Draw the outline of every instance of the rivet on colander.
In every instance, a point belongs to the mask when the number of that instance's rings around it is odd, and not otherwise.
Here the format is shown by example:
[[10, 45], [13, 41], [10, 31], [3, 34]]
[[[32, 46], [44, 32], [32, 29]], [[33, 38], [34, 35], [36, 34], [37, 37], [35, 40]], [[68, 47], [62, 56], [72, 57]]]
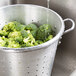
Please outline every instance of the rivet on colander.
[[62, 37], [59, 38], [62, 39]]
[[61, 44], [61, 42], [60, 40], [58, 44]]

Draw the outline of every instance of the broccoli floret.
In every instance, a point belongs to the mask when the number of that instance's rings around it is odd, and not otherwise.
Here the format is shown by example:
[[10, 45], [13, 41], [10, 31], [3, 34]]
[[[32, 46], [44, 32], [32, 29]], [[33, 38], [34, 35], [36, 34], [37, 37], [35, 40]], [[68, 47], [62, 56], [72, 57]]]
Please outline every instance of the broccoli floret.
[[26, 30], [22, 30], [21, 33], [22, 37], [25, 38], [23, 37], [28, 37], [28, 34]]
[[16, 41], [21, 42], [22, 41], [22, 37], [21, 32], [17, 31], [13, 31], [15, 32], [10, 32], [8, 36], [10, 38], [14, 38]]
[[34, 45], [38, 45], [43, 43], [44, 42], [40, 40], [36, 40], [36, 43], [35, 41]]
[[19, 42], [22, 42], [23, 40], [22, 36], [18, 37], [17, 38], [16, 36], [15, 41]]
[[9, 48], [21, 48], [20, 44], [18, 42], [11, 40], [9, 40], [8, 45]]
[[28, 30], [27, 33], [28, 33], [28, 37], [23, 39], [23, 42], [27, 45], [25, 46], [31, 47], [29, 46], [34, 46], [35, 40], [35, 39], [30, 32], [30, 30]]
[[38, 28], [35, 24], [30, 24], [25, 27], [26, 30], [30, 30], [31, 34], [35, 37], [36, 37], [36, 33]]
[[14, 23], [15, 25], [15, 30], [19, 31], [24, 30], [26, 26], [21, 24], [20, 23], [15, 21]]
[[24, 43], [22, 43], [20, 44], [22, 48], [26, 47], [26, 44]]
[[35, 45], [34, 44], [27, 42], [26, 47], [30, 47]]
[[40, 40], [35, 41], [39, 44], [42, 44], [44, 42]]
[[4, 26], [3, 30], [8, 31], [20, 31], [25, 29], [25, 25], [23, 25], [16, 21], [12, 22], [11, 22]]
[[8, 36], [8, 32], [7, 32], [4, 30], [0, 30], [0, 36]]
[[3, 46], [5, 47], [9, 46], [8, 45], [9, 38], [7, 38], [4, 36], [2, 36], [2, 39], [7, 43]]
[[29, 24], [24, 28], [27, 30], [28, 30], [32, 31], [37, 29], [37, 26], [34, 24]]
[[53, 37], [53, 35], [49, 35], [44, 41], [45, 42], [51, 40]]
[[47, 24], [44, 24], [40, 26], [37, 31], [36, 39], [40, 40], [44, 40], [48, 37], [51, 32], [51, 26]]
[[21, 32], [17, 31], [13, 31], [15, 32], [10, 32], [8, 36], [9, 37], [13, 38], [21, 36]]
[[6, 37], [0, 37], [0, 45], [1, 47], [5, 46], [6, 42], [4, 39]]
[[15, 25], [14, 22], [11, 22], [9, 23], [3, 27], [3, 30], [8, 31], [9, 31], [9, 32], [14, 30], [15, 29]]
[[17, 31], [20, 31], [25, 29], [25, 25], [16, 25], [15, 28]]
[[36, 38], [36, 34], [37, 30], [33, 30], [32, 32], [31, 30], [31, 34], [32, 34], [34, 38]]

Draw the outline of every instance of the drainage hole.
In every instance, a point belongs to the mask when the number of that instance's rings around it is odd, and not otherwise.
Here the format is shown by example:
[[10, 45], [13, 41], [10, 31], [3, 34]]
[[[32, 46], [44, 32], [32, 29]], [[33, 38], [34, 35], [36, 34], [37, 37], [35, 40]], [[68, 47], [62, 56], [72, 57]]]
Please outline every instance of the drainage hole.
[[43, 71], [42, 74], [44, 73]]
[[29, 74], [31, 72], [26, 72]]
[[38, 65], [39, 64], [35, 65], [38, 66]]
[[44, 58], [46, 57], [45, 55]]
[[7, 23], [6, 21], [5, 23]]
[[29, 68], [31, 67], [26, 67]]
[[38, 22], [39, 24], [39, 21]]
[[47, 75], [49, 74], [47, 73], [46, 73]]
[[44, 62], [45, 64], [45, 61]]
[[38, 71], [37, 69], [36, 71]]

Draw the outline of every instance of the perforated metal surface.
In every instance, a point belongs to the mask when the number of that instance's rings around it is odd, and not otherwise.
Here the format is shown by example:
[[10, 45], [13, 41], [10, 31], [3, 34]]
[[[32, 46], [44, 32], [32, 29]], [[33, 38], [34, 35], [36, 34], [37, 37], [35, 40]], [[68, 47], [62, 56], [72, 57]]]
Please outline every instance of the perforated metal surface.
[[32, 52], [28, 52], [26, 53], [27, 52], [19, 53], [11, 53], [5, 52], [7, 53], [0, 52], [0, 66], [1, 64], [0, 69], [0, 75], [3, 76], [7, 76], [5, 75], [12, 76], [22, 76], [20, 75], [27, 76], [50, 76], [51, 72], [50, 72], [52, 68], [53, 63], [56, 50], [57, 43], [56, 45], [56, 43], [54, 44], [49, 47], [45, 49], [33, 51]]

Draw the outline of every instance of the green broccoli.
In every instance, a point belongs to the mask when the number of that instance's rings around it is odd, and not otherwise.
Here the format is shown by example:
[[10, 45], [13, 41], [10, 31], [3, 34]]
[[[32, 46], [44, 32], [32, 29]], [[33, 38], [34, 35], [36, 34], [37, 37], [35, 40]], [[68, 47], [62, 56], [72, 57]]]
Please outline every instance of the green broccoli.
[[14, 22], [11, 22], [9, 23], [3, 27], [3, 30], [8, 31], [9, 31], [9, 32], [14, 30], [15, 29], [15, 25]]
[[49, 35], [44, 41], [45, 42], [51, 40], [53, 37], [53, 35]]
[[26, 45], [26, 47], [30, 47], [35, 45], [34, 44], [27, 42]]
[[13, 40], [9, 40], [8, 43], [8, 47], [11, 48], [21, 48], [20, 44], [17, 42]]
[[8, 31], [20, 31], [25, 29], [25, 25], [23, 25], [16, 21], [12, 22], [11, 22], [4, 26], [3, 30]]
[[17, 31], [13, 31], [15, 32], [10, 32], [8, 36], [8, 38], [14, 38], [16, 41], [21, 42], [22, 41], [22, 37], [21, 32]]
[[24, 28], [27, 30], [28, 30], [32, 31], [37, 29], [37, 26], [34, 24], [29, 24]]
[[31, 30], [31, 34], [32, 34], [34, 38], [36, 38], [36, 34], [37, 30], [33, 30], [32, 32]]
[[3, 47], [6, 45], [6, 41], [3, 39], [6, 37], [0, 37], [0, 46]]
[[26, 47], [26, 44], [24, 43], [22, 43], [20, 44], [22, 48]]
[[31, 34], [35, 37], [36, 37], [36, 33], [38, 28], [35, 24], [28, 24], [25, 28], [26, 30], [30, 30]]
[[34, 45], [38, 45], [43, 43], [44, 42], [40, 40], [36, 40], [36, 43], [35, 41]]
[[27, 33], [28, 33], [28, 37], [26, 39], [26, 36], [23, 40], [23, 42], [27, 45], [25, 46], [31, 47], [29, 46], [34, 46], [35, 40], [35, 39], [30, 32], [30, 30], [28, 30]]
[[44, 24], [39, 27], [38, 27], [34, 24], [32, 24], [24, 25], [16, 21], [12, 21], [14, 22], [11, 22], [4, 26], [2, 30], [0, 30], [0, 46], [3, 47], [16, 48], [29, 47], [38, 45], [43, 43], [53, 38], [54, 34], [53, 36], [53, 32], [51, 26], [47, 24]]
[[20, 36], [21, 36], [21, 32], [17, 31], [13, 31], [15, 32], [10, 32], [8, 36], [9, 37], [14, 38]]
[[28, 34], [26, 30], [22, 30], [21, 33], [22, 37], [25, 38], [23, 37], [28, 37]]
[[20, 23], [15, 21], [14, 23], [15, 25], [15, 30], [18, 31], [24, 30], [26, 26], [21, 24]]
[[8, 32], [7, 32], [4, 30], [0, 30], [0, 36], [8, 36]]
[[40, 40], [44, 40], [48, 37], [52, 30], [51, 31], [51, 26], [47, 24], [44, 24], [40, 26], [37, 31], [36, 39]]
[[18, 25], [14, 28], [18, 31], [20, 31], [25, 29], [25, 25], [19, 25], [18, 27]]

